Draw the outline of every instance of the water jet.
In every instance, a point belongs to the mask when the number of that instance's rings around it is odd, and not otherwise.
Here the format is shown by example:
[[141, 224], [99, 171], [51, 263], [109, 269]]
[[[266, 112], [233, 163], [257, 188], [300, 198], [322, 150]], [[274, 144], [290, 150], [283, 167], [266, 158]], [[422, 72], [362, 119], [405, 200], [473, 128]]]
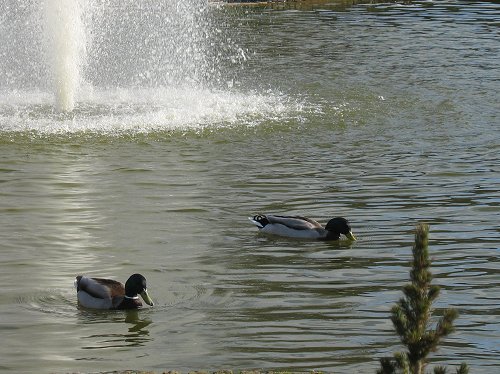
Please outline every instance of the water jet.
[[205, 0], [157, 0], [146, 1], [124, 0], [117, 3], [109, 0], [51, 0], [22, 2], [9, 0], [0, 4], [1, 23], [0, 64], [0, 131], [32, 131], [50, 133], [92, 131], [109, 133], [157, 131], [241, 122], [242, 117], [249, 116], [253, 119], [278, 115], [287, 110], [281, 94], [274, 94], [267, 88], [264, 94], [232, 85], [236, 68], [229, 72], [228, 66], [240, 66], [247, 58], [244, 49], [237, 45], [237, 40], [229, 35], [235, 29], [224, 25], [225, 15], [219, 6]]
[[75, 102], [75, 96], [79, 87], [81, 78], [80, 73], [85, 56], [86, 46], [86, 42], [84, 25], [82, 19], [83, 10], [82, 4], [77, 0], [46, 0], [42, 3], [43, 15], [43, 38], [45, 58], [55, 98], [55, 105], [58, 110], [66, 112], [74, 110]]

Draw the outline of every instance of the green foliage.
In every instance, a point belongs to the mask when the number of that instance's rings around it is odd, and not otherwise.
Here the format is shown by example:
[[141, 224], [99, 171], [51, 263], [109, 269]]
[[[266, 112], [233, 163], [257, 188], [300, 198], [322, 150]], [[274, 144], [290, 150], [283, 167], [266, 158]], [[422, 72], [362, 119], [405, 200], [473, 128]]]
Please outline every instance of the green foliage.
[[[453, 309], [446, 309], [434, 328], [430, 327], [430, 320], [432, 313], [432, 304], [439, 295], [440, 287], [431, 284], [432, 276], [430, 269], [431, 264], [428, 251], [428, 240], [429, 226], [425, 224], [420, 224], [416, 227], [415, 238], [415, 243], [413, 247], [413, 260], [411, 264], [410, 278], [411, 282], [403, 287], [403, 296], [391, 310], [391, 320], [398, 335], [403, 345], [407, 348], [407, 352], [396, 353], [393, 358], [384, 358], [380, 360], [381, 367], [376, 373], [381, 374], [424, 374], [429, 353], [436, 351], [441, 340], [454, 331], [453, 321], [458, 317], [458, 312]], [[464, 362], [456, 372], [460, 374], [468, 374], [468, 367]], [[435, 367], [434, 374], [446, 374], [446, 367]]]
[[466, 363], [462, 363], [461, 365], [456, 371], [457, 374], [467, 374], [469, 373], [469, 369], [467, 364]]

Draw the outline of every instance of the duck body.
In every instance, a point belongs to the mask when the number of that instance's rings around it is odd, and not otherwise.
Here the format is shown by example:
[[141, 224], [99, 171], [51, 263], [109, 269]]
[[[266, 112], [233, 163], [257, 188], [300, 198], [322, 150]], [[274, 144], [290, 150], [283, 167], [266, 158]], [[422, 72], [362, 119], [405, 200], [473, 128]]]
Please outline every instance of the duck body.
[[127, 281], [125, 285], [118, 281], [110, 279], [100, 278], [93, 278], [80, 275], [75, 278], [75, 286], [77, 290], [77, 294], [78, 304], [86, 308], [97, 309], [106, 309], [110, 310], [117, 309], [136, 309], [142, 307], [142, 303], [138, 295], [140, 295], [147, 304], [152, 306], [153, 302], [147, 293], [146, 280], [141, 274], [133, 274]]
[[263, 233], [287, 237], [304, 239], [319, 240], [339, 240], [341, 233], [351, 240], [356, 240], [351, 230], [350, 224], [345, 218], [337, 217], [330, 220], [325, 227], [316, 221], [309, 218], [300, 216], [268, 215], [259, 214], [249, 218], [259, 229], [259, 231]]

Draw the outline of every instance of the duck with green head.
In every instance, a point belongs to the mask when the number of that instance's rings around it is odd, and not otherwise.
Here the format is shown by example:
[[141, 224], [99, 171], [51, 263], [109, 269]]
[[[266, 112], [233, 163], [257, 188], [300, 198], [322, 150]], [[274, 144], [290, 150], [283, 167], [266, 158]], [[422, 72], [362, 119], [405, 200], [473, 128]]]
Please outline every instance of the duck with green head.
[[80, 275], [75, 278], [75, 286], [77, 290], [77, 294], [78, 304], [86, 308], [99, 309], [136, 309], [142, 307], [142, 303], [137, 295], [140, 295], [146, 304], [153, 306], [153, 302], [147, 291], [146, 278], [140, 274], [134, 274], [128, 278], [125, 284], [115, 280], [100, 278], [93, 278]]
[[290, 216], [258, 214], [248, 218], [258, 227], [260, 232], [275, 235], [294, 238], [330, 241], [331, 240], [339, 240], [341, 234], [351, 240], [355, 241], [356, 239], [352, 232], [351, 227], [347, 219], [340, 217], [336, 217], [330, 220], [325, 227], [316, 221], [312, 219], [300, 216]]

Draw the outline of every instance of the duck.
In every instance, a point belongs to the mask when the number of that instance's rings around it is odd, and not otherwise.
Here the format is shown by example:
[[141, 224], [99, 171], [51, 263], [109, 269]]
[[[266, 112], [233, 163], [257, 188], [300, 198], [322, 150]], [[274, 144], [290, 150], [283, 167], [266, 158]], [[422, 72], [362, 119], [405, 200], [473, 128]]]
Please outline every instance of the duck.
[[119, 310], [126, 309], [137, 309], [142, 307], [142, 303], [138, 296], [139, 294], [147, 305], [153, 306], [154, 304], [147, 291], [147, 286], [145, 277], [140, 274], [133, 274], [128, 279], [125, 284], [115, 280], [102, 278], [96, 278], [78, 275], [75, 279], [74, 285], [76, 285], [78, 304], [86, 308], [97, 309]]
[[340, 217], [336, 217], [330, 220], [324, 228], [320, 223], [312, 219], [300, 216], [273, 215], [269, 214], [258, 214], [248, 218], [258, 227], [260, 232], [274, 235], [296, 238], [329, 241], [334, 240], [339, 240], [341, 233], [350, 240], [355, 241], [356, 239], [352, 232], [349, 222], [346, 218]]

